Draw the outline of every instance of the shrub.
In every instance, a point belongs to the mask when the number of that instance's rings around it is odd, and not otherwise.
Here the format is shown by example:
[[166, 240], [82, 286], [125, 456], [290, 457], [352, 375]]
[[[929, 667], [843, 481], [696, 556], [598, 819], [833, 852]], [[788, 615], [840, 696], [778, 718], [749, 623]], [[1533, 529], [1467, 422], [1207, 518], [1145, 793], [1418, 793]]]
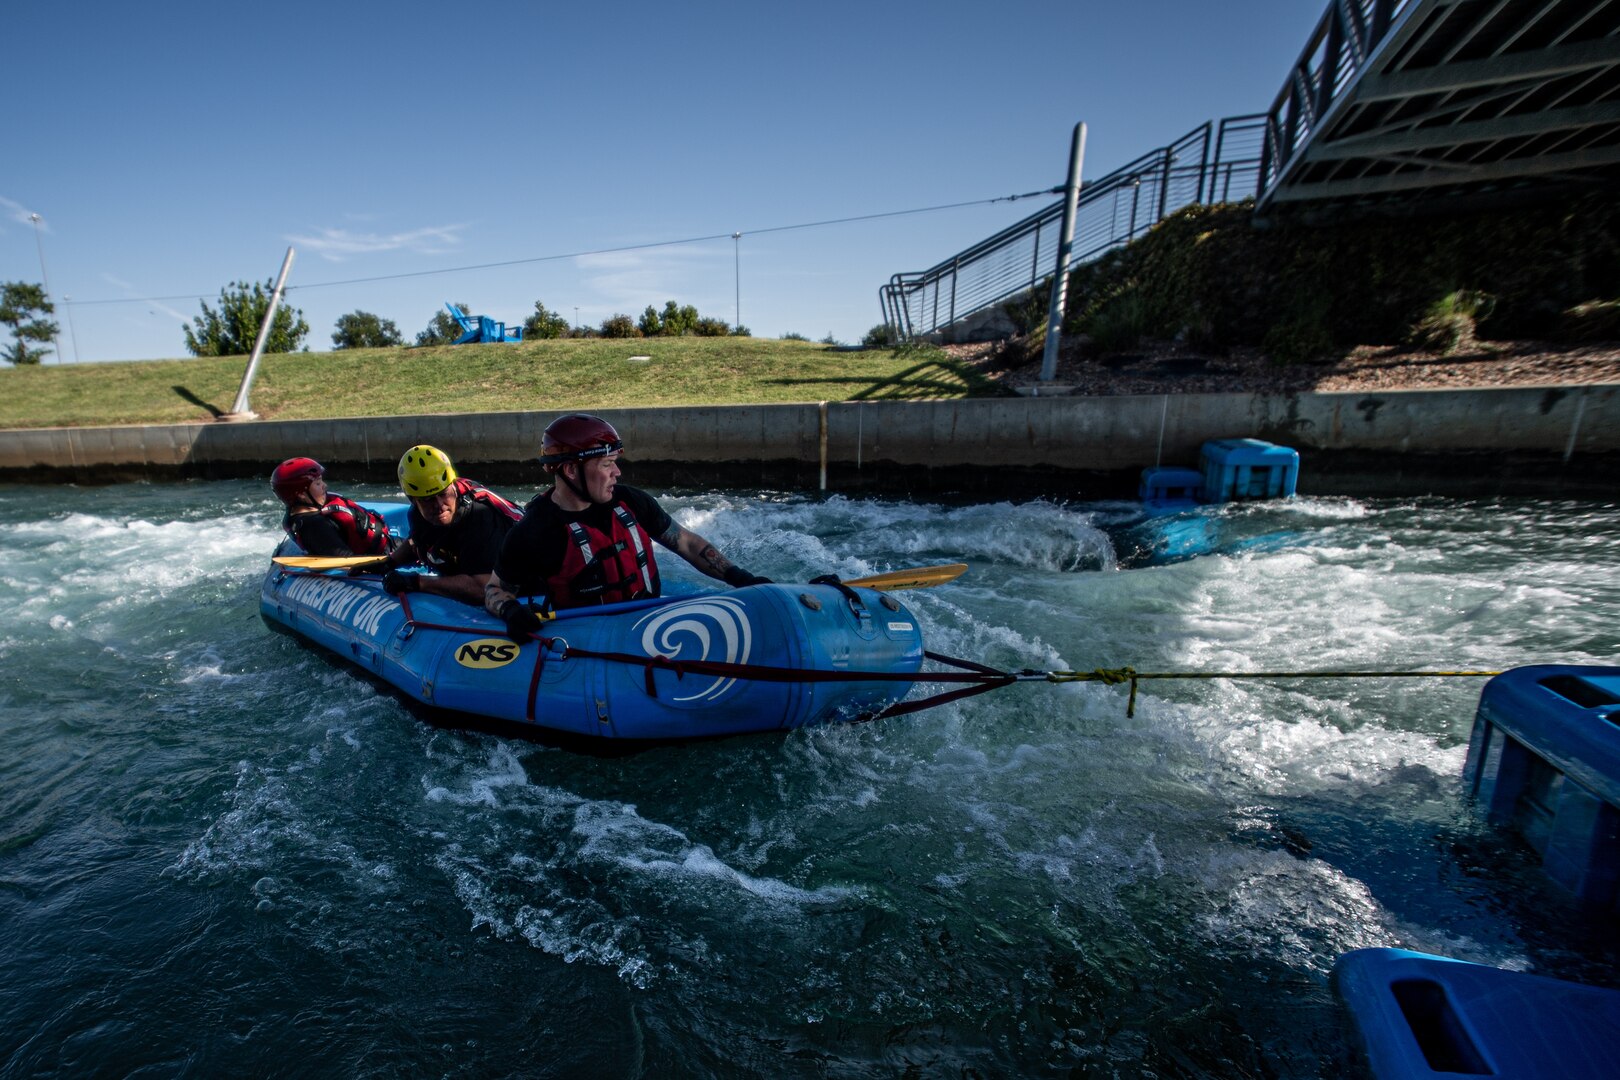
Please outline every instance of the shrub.
[[731, 328], [725, 320], [708, 317], [701, 317], [694, 322], [693, 331], [697, 336], [715, 337], [720, 336], [730, 336]]
[[339, 317], [332, 338], [334, 349], [387, 347], [403, 345], [403, 340], [395, 323], [368, 312], [359, 310]]
[[751, 330], [744, 325], [740, 324], [731, 328], [730, 332], [731, 336], [744, 337], [752, 337]]
[[1494, 298], [1477, 290], [1453, 290], [1427, 307], [1420, 318], [1409, 327], [1406, 338], [1408, 344], [1430, 351], [1446, 354], [1475, 339], [1477, 321], [1487, 318], [1494, 307]]
[[804, 342], [810, 341], [805, 335], [795, 332], [788, 332], [781, 335], [780, 340]]
[[1127, 288], [1096, 307], [1083, 322], [1081, 329], [1091, 337], [1093, 348], [1103, 354], [1127, 351], [1137, 347], [1148, 329], [1147, 306], [1143, 293], [1137, 288]]
[[[1052, 279], [1049, 277], [1035, 287], [1003, 303], [1002, 309], [1014, 326], [1016, 334], [1024, 336], [1045, 325], [1049, 315], [1051, 284]], [[1072, 294], [1066, 308], [1073, 311]]]
[[861, 340], [861, 346], [868, 348], [892, 348], [899, 344], [899, 337], [895, 330], [886, 323], [879, 323], [868, 330]]
[[1620, 340], [1620, 301], [1594, 301], [1577, 305], [1566, 310], [1562, 313], [1555, 328], [1555, 336], [1561, 340], [1581, 342]]
[[626, 314], [615, 314], [602, 321], [600, 328], [600, 336], [604, 338], [637, 338], [643, 336], [642, 332], [632, 318]]
[[[431, 318], [427, 327], [416, 335], [415, 345], [419, 347], [447, 345], [452, 343], [461, 336], [462, 330], [457, 321], [450, 316], [448, 312], [441, 308]], [[469, 305], [457, 302], [455, 306], [465, 315], [470, 313]]]
[[669, 336], [679, 336], [693, 333], [700, 316], [693, 305], [677, 305], [674, 300], [668, 300], [660, 317], [660, 333]]
[[555, 339], [570, 336], [572, 329], [566, 318], [559, 313], [548, 310], [542, 302], [537, 300], [534, 306], [534, 312], [526, 318], [523, 325], [525, 339]]

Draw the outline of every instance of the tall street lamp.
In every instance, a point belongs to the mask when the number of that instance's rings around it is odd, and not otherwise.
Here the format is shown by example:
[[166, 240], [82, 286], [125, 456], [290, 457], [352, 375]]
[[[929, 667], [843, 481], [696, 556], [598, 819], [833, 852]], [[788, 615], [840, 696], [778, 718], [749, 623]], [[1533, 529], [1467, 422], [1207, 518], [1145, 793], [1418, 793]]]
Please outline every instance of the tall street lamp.
[[[43, 288], [48, 300], [51, 294], [42, 243], [40, 226], [41, 218], [38, 213], [29, 213], [29, 219], [33, 225], [36, 236], [36, 245], [41, 268]], [[58, 334], [53, 334], [52, 343], [60, 364], [62, 360]]]
[[740, 240], [742, 232], [733, 232], [734, 248], [735, 324], [735, 328], [740, 331], [742, 326], [740, 318]]

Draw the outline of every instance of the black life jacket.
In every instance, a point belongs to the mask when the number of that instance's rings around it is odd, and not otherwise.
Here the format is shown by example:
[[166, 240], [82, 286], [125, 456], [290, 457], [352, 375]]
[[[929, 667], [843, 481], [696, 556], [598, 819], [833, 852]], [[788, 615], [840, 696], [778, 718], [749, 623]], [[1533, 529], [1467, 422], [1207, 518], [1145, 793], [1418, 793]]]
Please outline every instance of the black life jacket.
[[[385, 521], [381, 515], [343, 496], [329, 493], [319, 513], [328, 518], [337, 526], [347, 547], [357, 555], [387, 554], [395, 546]], [[290, 512], [283, 519], [283, 530], [296, 539], [293, 523], [294, 517]]]

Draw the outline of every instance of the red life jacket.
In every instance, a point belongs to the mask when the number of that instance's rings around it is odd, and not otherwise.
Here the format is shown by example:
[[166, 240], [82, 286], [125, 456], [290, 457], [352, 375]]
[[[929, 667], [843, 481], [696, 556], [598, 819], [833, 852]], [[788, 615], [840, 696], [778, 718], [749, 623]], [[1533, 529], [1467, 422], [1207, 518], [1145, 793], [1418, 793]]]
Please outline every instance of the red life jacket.
[[459, 478], [453, 482], [459, 501], [470, 498], [491, 506], [515, 522], [521, 519], [523, 515], [522, 509], [509, 501], [471, 480], [463, 478]]
[[610, 532], [606, 533], [577, 521], [567, 524], [568, 541], [560, 571], [546, 580], [550, 604], [558, 609], [588, 605], [613, 603], [660, 595], [660, 583], [650, 537], [623, 502], [614, 505], [610, 518]]
[[[523, 517], [522, 509], [497, 494], [469, 479], [459, 478], [451, 484], [457, 495], [457, 514], [463, 513], [463, 507], [472, 502], [482, 502], [515, 523]], [[437, 568], [445, 566], [455, 561], [451, 553], [436, 545], [422, 547], [421, 556], [428, 564]]]
[[[330, 519], [338, 528], [346, 545], [357, 555], [387, 554], [394, 545], [383, 516], [339, 495], [329, 493], [319, 512]], [[293, 516], [289, 514], [283, 519], [283, 527], [289, 536], [296, 536], [293, 529]]]

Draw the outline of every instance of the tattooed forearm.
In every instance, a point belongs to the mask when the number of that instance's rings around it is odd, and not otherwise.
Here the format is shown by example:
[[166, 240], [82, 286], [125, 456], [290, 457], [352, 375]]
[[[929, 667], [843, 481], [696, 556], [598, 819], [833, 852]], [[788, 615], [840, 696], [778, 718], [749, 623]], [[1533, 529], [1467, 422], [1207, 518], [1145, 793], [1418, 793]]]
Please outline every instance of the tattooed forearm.
[[502, 583], [498, 576], [492, 573], [484, 587], [484, 606], [490, 614], [501, 617], [501, 609], [507, 602], [516, 598], [514, 593]]
[[723, 579], [727, 570], [732, 567], [732, 563], [712, 545], [706, 544], [697, 558], [701, 561], [697, 565], [711, 576]]
[[659, 539], [705, 575], [723, 580], [727, 571], [734, 565], [711, 543], [696, 533], [672, 524], [670, 529]]

